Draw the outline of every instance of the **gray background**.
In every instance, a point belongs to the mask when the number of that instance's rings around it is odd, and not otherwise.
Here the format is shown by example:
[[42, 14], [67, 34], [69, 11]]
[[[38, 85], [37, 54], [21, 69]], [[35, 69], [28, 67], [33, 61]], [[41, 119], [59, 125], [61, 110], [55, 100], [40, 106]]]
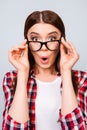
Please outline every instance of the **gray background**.
[[2, 83], [3, 77], [6, 72], [11, 70], [14, 69], [12, 65], [8, 62], [8, 50], [15, 45], [16, 45], [22, 42], [24, 38], [23, 35], [24, 22], [28, 14], [29, 14], [33, 11], [38, 10], [50, 9], [58, 13], [62, 18], [65, 24], [66, 30], [66, 35], [68, 40], [72, 41], [80, 55], [80, 59], [79, 60], [74, 67], [74, 69], [83, 70], [83, 71], [87, 71], [87, 0], [13, 0], [0, 0], [0, 57], [1, 61], [0, 66], [0, 129], [1, 127], [2, 118], [2, 114], [4, 107], [4, 97], [2, 87]]

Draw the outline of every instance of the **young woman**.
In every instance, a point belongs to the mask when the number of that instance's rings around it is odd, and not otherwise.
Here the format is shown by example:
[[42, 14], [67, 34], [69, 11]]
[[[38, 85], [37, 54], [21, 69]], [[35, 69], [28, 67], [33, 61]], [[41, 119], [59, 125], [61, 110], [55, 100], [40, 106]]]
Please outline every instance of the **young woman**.
[[20, 44], [9, 51], [9, 60], [12, 65], [17, 69], [11, 72], [7, 72], [3, 80], [3, 88], [5, 95], [5, 100], [6, 100], [4, 113], [3, 114], [3, 118], [2, 129], [5, 130], [50, 130], [85, 130], [86, 126], [87, 116], [87, 73], [82, 71], [72, 70], [73, 66], [79, 60], [79, 55], [76, 50], [72, 43], [66, 40], [65, 33], [65, 28], [62, 19], [55, 12], [48, 10], [41, 11], [43, 12], [38, 11], [34, 12], [28, 16], [25, 22], [24, 33], [25, 40]]

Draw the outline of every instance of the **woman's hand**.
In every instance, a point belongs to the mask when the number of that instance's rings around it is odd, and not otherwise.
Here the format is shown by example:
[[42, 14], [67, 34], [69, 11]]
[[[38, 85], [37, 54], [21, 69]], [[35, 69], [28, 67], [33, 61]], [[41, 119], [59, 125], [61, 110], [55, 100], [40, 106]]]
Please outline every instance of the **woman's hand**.
[[[61, 111], [63, 116], [65, 116], [69, 113], [71, 113], [74, 109], [78, 107], [78, 104], [76, 96], [74, 89], [73, 83], [72, 80], [72, 74], [71, 72], [72, 68], [79, 58], [79, 55], [71, 42], [68, 42], [64, 40], [64, 38], [61, 39], [60, 52], [60, 68], [62, 79], [62, 96]], [[68, 103], [68, 104], [65, 103], [69, 102]]]
[[71, 70], [72, 68], [79, 58], [79, 55], [71, 42], [69, 42], [65, 41], [63, 37], [61, 39], [60, 52], [61, 57], [60, 58], [60, 68], [61, 72], [68, 70]]
[[26, 38], [21, 44], [15, 47], [10, 50], [9, 51], [9, 60], [12, 65], [19, 71], [23, 71], [26, 72], [27, 71], [28, 73], [29, 69], [29, 65], [28, 54], [28, 47], [26, 43]]
[[29, 119], [29, 108], [27, 96], [27, 84], [29, 73], [29, 68], [28, 53], [28, 47], [26, 43], [26, 40], [24, 40], [21, 44], [13, 48], [9, 51], [9, 60], [13, 66], [17, 69], [17, 81], [16, 88], [13, 100], [11, 104], [11, 108], [10, 106], [8, 114], [16, 121], [20, 123], [24, 123], [28, 121]]

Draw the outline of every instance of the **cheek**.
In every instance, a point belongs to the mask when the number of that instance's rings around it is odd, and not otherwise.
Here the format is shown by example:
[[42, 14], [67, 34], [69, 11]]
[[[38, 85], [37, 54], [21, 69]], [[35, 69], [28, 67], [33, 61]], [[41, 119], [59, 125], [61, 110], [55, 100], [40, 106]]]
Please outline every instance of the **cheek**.
[[49, 58], [51, 64], [54, 64], [57, 56], [58, 54], [58, 52], [55, 52], [51, 54]]
[[52, 58], [55, 59], [56, 59], [57, 55], [58, 55], [59, 51], [55, 51], [52, 55]]

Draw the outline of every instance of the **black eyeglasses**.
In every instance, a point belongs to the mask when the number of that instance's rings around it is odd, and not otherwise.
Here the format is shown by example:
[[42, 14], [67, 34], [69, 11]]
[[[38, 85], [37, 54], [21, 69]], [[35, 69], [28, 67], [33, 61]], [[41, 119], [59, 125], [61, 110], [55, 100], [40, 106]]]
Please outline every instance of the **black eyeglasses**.
[[44, 44], [48, 50], [53, 51], [57, 50], [61, 42], [61, 37], [60, 40], [55, 40], [43, 42], [39, 41], [27, 41], [28, 44], [31, 51], [39, 51], [42, 47]]

